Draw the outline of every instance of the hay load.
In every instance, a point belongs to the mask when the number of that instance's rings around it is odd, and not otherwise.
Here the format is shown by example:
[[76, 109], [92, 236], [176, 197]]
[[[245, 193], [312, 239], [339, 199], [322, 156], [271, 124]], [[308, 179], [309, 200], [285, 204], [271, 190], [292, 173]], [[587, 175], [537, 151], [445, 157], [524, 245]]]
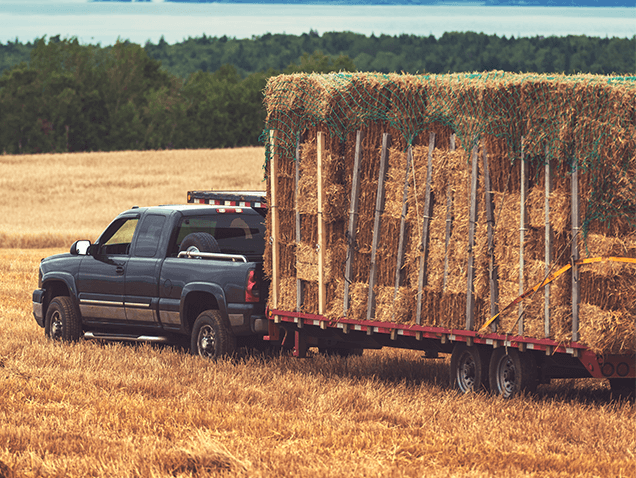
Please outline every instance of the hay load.
[[488, 327], [501, 332], [565, 341], [578, 340], [597, 352], [623, 353], [635, 350], [636, 286], [636, 103], [636, 80], [618, 77], [517, 75], [492, 72], [481, 74], [416, 76], [371, 74], [285, 75], [270, 79], [266, 89], [267, 128], [271, 136], [266, 167], [271, 208], [267, 229], [274, 239], [266, 250], [266, 269], [274, 281], [269, 308], [353, 319], [477, 330], [525, 290], [541, 283], [550, 275], [571, 263], [573, 267], [505, 312]]

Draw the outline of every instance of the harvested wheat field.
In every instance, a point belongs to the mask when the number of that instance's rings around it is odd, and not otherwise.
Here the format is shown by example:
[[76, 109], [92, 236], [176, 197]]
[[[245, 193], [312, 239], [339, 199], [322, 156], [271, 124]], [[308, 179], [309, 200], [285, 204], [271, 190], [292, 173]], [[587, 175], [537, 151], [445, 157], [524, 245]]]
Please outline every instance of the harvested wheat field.
[[[86, 155], [0, 157], [0, 175], [3, 193], [1, 230], [4, 234], [0, 258], [0, 477], [45, 477], [344, 476], [634, 476], [636, 472], [636, 407], [633, 402], [612, 397], [606, 384], [596, 381], [555, 381], [535, 395], [506, 400], [482, 394], [461, 395], [447, 388], [447, 362], [422, 359], [420, 354], [406, 351], [379, 351], [345, 359], [314, 354], [305, 360], [277, 354], [260, 355], [243, 352], [236, 359], [210, 362], [189, 355], [179, 348], [104, 344], [84, 340], [72, 345], [47, 341], [31, 314], [31, 292], [37, 285], [37, 266], [41, 257], [68, 250], [69, 242], [82, 235], [94, 238], [115, 214], [130, 206], [183, 201], [188, 188], [260, 188], [262, 149], [203, 152], [196, 162], [190, 152], [117, 153]], [[150, 172], [120, 185], [114, 172], [130, 162], [133, 156], [138, 169]], [[244, 155], [243, 173], [235, 178], [229, 158]], [[56, 187], [36, 183], [36, 176], [55, 179]], [[79, 157], [84, 165], [76, 177], [73, 171]], [[50, 233], [44, 238], [38, 232], [38, 225]]]
[[264, 189], [262, 168], [264, 151], [260, 146], [221, 150], [133, 151], [110, 153], [81, 153], [26, 155], [22, 156], [0, 155], [0, 247], [67, 247], [78, 238], [95, 240], [116, 215], [133, 206], [185, 203], [187, 190], [204, 189]]

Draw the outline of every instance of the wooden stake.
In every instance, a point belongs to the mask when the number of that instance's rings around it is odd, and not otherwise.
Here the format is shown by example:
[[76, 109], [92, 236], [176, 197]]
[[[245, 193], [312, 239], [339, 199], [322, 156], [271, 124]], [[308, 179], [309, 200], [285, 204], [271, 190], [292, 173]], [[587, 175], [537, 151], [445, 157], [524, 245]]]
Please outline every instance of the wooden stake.
[[278, 160], [279, 161], [277, 148], [275, 131], [273, 129], [270, 133], [270, 145], [271, 149], [270, 168], [270, 199], [269, 212], [271, 216], [272, 234], [271, 240], [272, 244], [272, 277], [270, 290], [271, 292], [271, 304], [274, 309], [278, 308], [279, 290], [279, 224], [278, 213], [277, 190]]
[[[394, 301], [397, 301], [398, 293], [402, 277], [402, 269], [404, 257], [404, 245], [405, 241], [406, 217], [408, 206], [407, 202], [408, 196], [410, 171], [412, 162], [412, 146], [409, 144], [407, 155], [407, 160], [405, 178], [403, 192], [403, 200], [400, 227], [399, 239], [396, 264], [395, 284]], [[395, 309], [394, 307], [393, 317], [395, 318]]]
[[325, 201], [325, 193], [323, 183], [323, 169], [322, 165], [325, 152], [325, 136], [323, 132], [318, 132], [317, 137], [317, 185], [318, 207], [318, 242], [317, 246], [318, 252], [318, 315], [324, 315], [326, 307], [326, 284], [324, 274], [326, 243], [326, 227], [323, 212]]
[[478, 141], [475, 139], [472, 151], [471, 195], [470, 204], [468, 250], [467, 288], [466, 323], [466, 330], [472, 330], [474, 326], [474, 309], [475, 305], [474, 290], [474, 252], [477, 212], [477, 198], [478, 176]]
[[[545, 151], [545, 203], [544, 207], [545, 211], [545, 278], [549, 275], [551, 267], [552, 257], [552, 240], [553, 236], [550, 221], [550, 195], [552, 191], [552, 174], [550, 160], [548, 156], [548, 147], [546, 144]], [[544, 288], [544, 333], [546, 338], [550, 337], [551, 322], [550, 303], [550, 284], [547, 284]]]
[[384, 209], [384, 190], [388, 152], [389, 134], [385, 132], [383, 135], [379, 177], [376, 199], [376, 204], [372, 245], [369, 284], [369, 288], [367, 308], [367, 321], [375, 317], [375, 295], [374, 291], [376, 270], [377, 266], [376, 259], [377, 247], [379, 240], [381, 215]]
[[[485, 142], [484, 140], [483, 149], [483, 159], [485, 194], [485, 201], [488, 231], [489, 276], [490, 288], [490, 317], [497, 315], [499, 311], [498, 302], [499, 304], [498, 268], [495, 262], [494, 237], [494, 231], [495, 223], [493, 199], [491, 180], [489, 173], [488, 155]], [[491, 329], [494, 333], [497, 328], [497, 320], [491, 324]]]
[[449, 186], [447, 190], [446, 213], [445, 247], [444, 275], [443, 276], [443, 291], [446, 291], [448, 279], [450, 244], [450, 240], [452, 229], [452, 215], [453, 193], [452, 188]]
[[349, 293], [350, 284], [352, 280], [352, 269], [353, 261], [356, 250], [355, 246], [357, 225], [359, 201], [360, 175], [360, 162], [362, 151], [361, 143], [364, 137], [363, 130], [358, 130], [356, 136], [356, 144], [352, 177], [352, 184], [350, 205], [348, 230], [347, 235], [348, 240], [346, 261], [343, 305], [344, 309], [343, 314], [346, 317], [349, 307], [350, 298]]
[[[295, 182], [294, 187], [295, 195], [294, 197], [295, 213], [296, 245], [298, 246], [301, 241], [301, 222], [299, 208], [299, 197], [298, 193], [300, 174], [299, 166], [300, 160], [300, 138], [298, 138], [296, 146], [295, 171]], [[296, 311], [300, 313], [303, 301], [303, 285], [301, 279], [297, 278], [296, 283]]]
[[571, 197], [572, 229], [572, 255], [571, 259], [572, 263], [572, 341], [579, 342], [579, 308], [580, 296], [579, 267], [576, 263], [579, 259], [579, 251], [578, 244], [580, 228], [579, 205], [579, 185], [578, 162], [577, 158], [573, 158], [573, 162], [571, 180]]
[[[526, 217], [527, 210], [526, 206], [527, 186], [527, 176], [524, 149], [524, 140], [522, 136], [521, 141], [521, 155], [520, 174], [521, 178], [520, 205], [520, 235], [519, 284], [519, 292], [520, 296], [525, 290], [524, 277], [525, 260], [524, 256], [525, 234], [527, 222]], [[523, 335], [524, 331], [524, 308], [522, 303], [520, 303], [518, 309], [518, 331], [519, 335]]]
[[418, 281], [417, 312], [416, 310], [416, 324], [420, 325], [422, 312], [423, 288], [427, 283], [427, 252], [429, 229], [432, 207], [431, 195], [432, 183], [432, 157], [435, 146], [435, 133], [431, 132], [429, 135], [428, 159], [424, 209], [420, 260], [420, 265]]

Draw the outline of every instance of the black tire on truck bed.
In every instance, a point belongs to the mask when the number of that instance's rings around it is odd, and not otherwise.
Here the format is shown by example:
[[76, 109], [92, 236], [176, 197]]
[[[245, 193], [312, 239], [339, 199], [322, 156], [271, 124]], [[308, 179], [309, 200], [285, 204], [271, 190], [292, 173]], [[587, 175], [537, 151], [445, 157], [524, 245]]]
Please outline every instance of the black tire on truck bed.
[[221, 251], [216, 239], [210, 234], [203, 232], [195, 232], [187, 235], [183, 240], [179, 248], [179, 252], [187, 251], [194, 252], [201, 252], [220, 253]]

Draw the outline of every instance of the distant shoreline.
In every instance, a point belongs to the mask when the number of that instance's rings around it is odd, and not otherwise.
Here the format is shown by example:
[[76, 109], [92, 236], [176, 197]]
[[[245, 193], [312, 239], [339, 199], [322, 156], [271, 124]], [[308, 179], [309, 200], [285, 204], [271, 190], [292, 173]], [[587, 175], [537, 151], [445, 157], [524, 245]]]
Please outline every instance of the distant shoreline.
[[634, 7], [634, 0], [507, 0], [385, 0], [354, 0], [350, 1], [344, 0], [86, 0], [90, 3], [175, 3], [202, 4], [251, 4], [306, 5], [375, 6], [459, 6], [511, 6], [530, 7], [534, 6], [541, 7], [574, 7], [591, 8]]

